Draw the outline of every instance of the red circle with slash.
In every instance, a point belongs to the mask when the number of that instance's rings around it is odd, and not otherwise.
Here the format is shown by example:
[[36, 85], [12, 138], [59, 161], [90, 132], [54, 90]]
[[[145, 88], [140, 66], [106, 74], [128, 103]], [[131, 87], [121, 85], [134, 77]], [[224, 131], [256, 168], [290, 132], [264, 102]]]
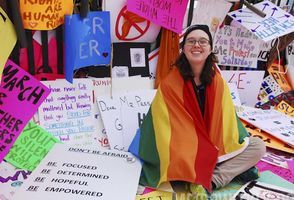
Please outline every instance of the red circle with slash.
[[[141, 37], [146, 33], [149, 28], [151, 23], [150, 21], [146, 19], [146, 24], [144, 28], [142, 29], [137, 23], [133, 21], [128, 17], [126, 13], [127, 9], [127, 6], [124, 6], [119, 13], [117, 17], [115, 28], [115, 32], [116, 36], [119, 40], [130, 41], [135, 40]], [[122, 34], [120, 34], [118, 30], [119, 30], [119, 23], [122, 18], [125, 18], [131, 25], [131, 26], [137, 30], [139, 34], [138, 35], [131, 38], [123, 37]], [[141, 21], [140, 23], [142, 23]]]

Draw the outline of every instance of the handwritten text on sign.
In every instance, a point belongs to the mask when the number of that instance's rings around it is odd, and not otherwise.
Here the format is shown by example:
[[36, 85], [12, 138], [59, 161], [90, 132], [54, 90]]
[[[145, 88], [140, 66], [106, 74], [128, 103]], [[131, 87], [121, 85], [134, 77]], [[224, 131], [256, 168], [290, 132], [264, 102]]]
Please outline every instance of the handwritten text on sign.
[[57, 27], [62, 24], [63, 24], [64, 20], [64, 15], [69, 14], [71, 14], [73, 10], [73, 1], [71, 0], [20, 0], [20, 7], [24, 28], [32, 30], [51, 30]]
[[93, 110], [92, 84], [92, 80], [79, 79], [78, 80], [74, 80], [74, 84], [70, 84], [64, 80], [50, 81], [43, 82], [48, 86], [51, 91], [50, 95], [39, 108], [40, 125], [44, 128], [50, 133], [59, 138], [64, 135], [68, 135], [82, 133], [94, 133], [95, 131]]
[[156, 0], [127, 0], [127, 9], [132, 12], [151, 21], [177, 33], [181, 33], [182, 31], [183, 23], [183, 19], [186, 11], [188, 0], [164, 0], [160, 1]]
[[0, 87], [0, 163], [8, 152], [12, 145], [27, 123], [33, 116], [37, 110], [40, 105], [44, 100], [50, 92], [48, 88], [41, 83], [29, 74], [23, 70], [11, 61], [8, 61], [3, 71], [3, 76], [2, 81]]
[[233, 18], [233, 19], [237, 21], [243, 26], [252, 32], [261, 39], [265, 41], [269, 41], [275, 38], [285, 35], [294, 31], [294, 17], [269, 1], [263, 1], [254, 5], [258, 9], [259, 9], [265, 13], [266, 15], [264, 18], [259, 16], [247, 8], [243, 8], [229, 13], [227, 14]]
[[5, 158], [5, 160], [9, 162], [15, 166], [22, 169], [26, 169], [30, 171], [34, 170], [35, 168], [49, 151], [52, 147], [58, 140], [46, 131], [36, 124], [34, 122], [30, 121], [24, 129]]
[[255, 36], [249, 31], [245, 29], [240, 27], [236, 28], [236, 27], [225, 26], [219, 30], [215, 36], [214, 45], [214, 50], [220, 60], [220, 65], [234, 66], [238, 67], [242, 67], [257, 68], [257, 59], [259, 52], [259, 41], [256, 36]]

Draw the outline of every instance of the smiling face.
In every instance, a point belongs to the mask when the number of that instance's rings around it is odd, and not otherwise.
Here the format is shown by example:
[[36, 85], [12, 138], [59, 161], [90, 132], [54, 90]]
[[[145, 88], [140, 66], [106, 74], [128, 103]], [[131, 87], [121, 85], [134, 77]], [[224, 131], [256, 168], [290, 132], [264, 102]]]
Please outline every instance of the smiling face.
[[[209, 40], [209, 36], [203, 31], [199, 29], [197, 29], [192, 31], [187, 35], [184, 46], [183, 47], [183, 53], [184, 53], [192, 68], [192, 71], [197, 73], [201, 72], [207, 58], [211, 53], [211, 48]], [[209, 43], [208, 44], [202, 41], [205, 40]], [[195, 40], [199, 42], [195, 43]]]

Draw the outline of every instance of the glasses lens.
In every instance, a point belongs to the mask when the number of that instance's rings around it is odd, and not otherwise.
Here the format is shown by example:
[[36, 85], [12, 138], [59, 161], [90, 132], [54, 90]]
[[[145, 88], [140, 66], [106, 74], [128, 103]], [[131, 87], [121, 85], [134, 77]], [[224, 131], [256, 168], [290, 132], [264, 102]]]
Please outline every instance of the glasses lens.
[[196, 40], [194, 39], [188, 39], [186, 42], [187, 45], [191, 45], [191, 46], [195, 44], [196, 42]]
[[198, 42], [199, 44], [199, 45], [203, 46], [207, 46], [209, 43], [209, 41], [203, 38], [201, 38], [201, 40], [200, 38]]

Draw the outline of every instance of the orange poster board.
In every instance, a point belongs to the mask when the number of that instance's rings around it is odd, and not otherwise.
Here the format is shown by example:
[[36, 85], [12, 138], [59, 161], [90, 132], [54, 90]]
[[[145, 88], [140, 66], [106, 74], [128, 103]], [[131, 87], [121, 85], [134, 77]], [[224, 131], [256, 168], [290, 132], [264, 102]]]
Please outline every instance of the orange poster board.
[[73, 0], [20, 0], [20, 10], [23, 22], [24, 28], [32, 30], [50, 30], [54, 29], [60, 25], [64, 23], [64, 15], [71, 15], [73, 11]]
[[275, 80], [279, 85], [284, 92], [288, 92], [288, 91], [292, 90], [291, 85], [290, 85], [288, 80], [283, 66], [273, 63], [268, 70], [268, 72], [272, 75]]
[[294, 148], [293, 148], [287, 144], [284, 143], [278, 139], [263, 131], [259, 129], [254, 127], [255, 126], [250, 125], [243, 121], [242, 121], [245, 127], [250, 134], [251, 135], [255, 137], [259, 137], [260, 138], [265, 142], [266, 146], [271, 148], [286, 152], [293, 154], [294, 154]]

